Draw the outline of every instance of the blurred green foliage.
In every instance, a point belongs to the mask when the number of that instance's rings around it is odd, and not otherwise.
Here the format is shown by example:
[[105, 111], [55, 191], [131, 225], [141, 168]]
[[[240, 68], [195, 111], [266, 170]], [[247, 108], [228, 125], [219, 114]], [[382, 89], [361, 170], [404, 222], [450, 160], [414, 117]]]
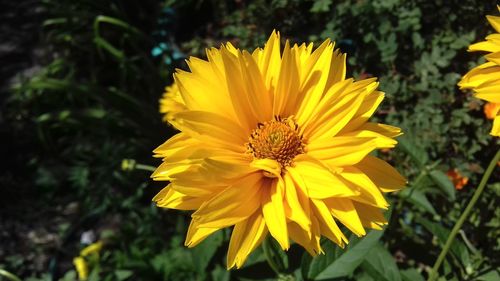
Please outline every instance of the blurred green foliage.
[[[483, 117], [481, 102], [458, 90], [456, 84], [459, 78], [480, 60], [477, 54], [467, 54], [466, 47], [491, 32], [484, 15], [497, 13], [494, 1], [358, 0], [280, 0], [232, 1], [208, 0], [130, 1], [125, 0], [93, 1], [83, 0], [67, 1], [43, 0], [47, 16], [43, 26], [44, 67], [38, 72], [14, 86], [2, 111], [12, 139], [7, 140], [11, 148], [7, 156], [13, 168], [0, 178], [6, 200], [2, 203], [15, 214], [27, 208], [54, 208], [55, 212], [78, 201], [76, 215], [60, 215], [62, 222], [51, 227], [61, 236], [61, 242], [53, 248], [38, 246], [29, 250], [50, 256], [43, 271], [28, 271], [24, 253], [7, 252], [8, 258], [0, 262], [0, 267], [32, 280], [74, 280], [76, 275], [70, 261], [81, 248], [79, 237], [83, 231], [94, 230], [106, 243], [98, 263], [91, 267], [90, 280], [272, 280], [276, 276], [268, 266], [260, 249], [253, 254], [242, 270], [228, 272], [224, 269], [229, 230], [220, 231], [194, 249], [183, 248], [183, 239], [189, 221], [188, 214], [157, 209], [149, 202], [162, 185], [148, 181], [149, 172], [141, 170], [121, 170], [121, 163], [126, 157], [155, 167], [150, 151], [176, 132], [162, 122], [156, 107], [164, 87], [169, 85], [174, 68], [186, 68], [182, 60], [185, 54], [204, 57], [204, 49], [229, 40], [242, 49], [252, 49], [263, 44], [272, 30], [276, 29], [293, 42], [333, 40], [348, 56], [348, 74], [357, 78], [376, 76], [386, 97], [375, 118], [386, 123], [402, 127], [405, 132], [396, 151], [379, 154], [398, 168], [410, 180], [409, 188], [389, 196], [392, 206], [389, 225], [384, 233], [374, 231], [362, 239], [352, 238], [347, 252], [323, 240], [326, 255], [313, 259], [294, 245], [286, 257], [277, 251], [273, 254], [282, 264], [280, 280], [329, 280], [336, 278], [351, 280], [424, 280], [455, 222], [472, 194], [482, 172], [498, 143], [488, 135], [491, 123]], [[500, 280], [500, 212], [497, 207], [500, 186], [498, 172], [452, 247], [441, 271], [441, 280]], [[457, 191], [444, 173], [454, 167], [471, 179], [463, 190]], [[14, 206], [8, 200], [22, 196], [28, 201]]]

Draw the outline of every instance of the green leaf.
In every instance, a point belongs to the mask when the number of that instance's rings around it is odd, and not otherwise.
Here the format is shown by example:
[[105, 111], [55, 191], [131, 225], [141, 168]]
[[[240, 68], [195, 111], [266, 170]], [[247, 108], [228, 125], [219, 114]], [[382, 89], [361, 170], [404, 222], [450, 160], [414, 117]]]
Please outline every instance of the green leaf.
[[330, 5], [332, 4], [332, 0], [315, 0], [313, 5], [310, 10], [310, 12], [315, 13], [324, 12], [328, 12], [329, 10]]
[[[437, 237], [442, 246], [444, 245], [451, 231], [447, 229], [439, 224], [430, 221], [421, 217], [417, 217], [416, 221], [421, 224], [430, 232]], [[455, 256], [465, 267], [470, 266], [470, 258], [468, 250], [464, 243], [462, 241], [455, 239], [452, 244], [450, 249], [453, 256]]]
[[475, 280], [482, 281], [496, 281], [500, 280], [500, 278], [499, 269], [494, 269], [482, 275], [477, 277]]
[[133, 272], [130, 270], [115, 270], [115, 272], [114, 272], [117, 279], [119, 281], [125, 280], [131, 276], [132, 276]]
[[310, 253], [305, 252], [302, 258], [301, 267], [302, 274], [304, 277], [313, 278], [323, 270], [329, 265], [334, 262], [338, 255], [340, 255], [340, 251], [344, 251], [339, 247], [331, 241], [326, 239], [320, 244], [325, 254], [323, 255], [319, 255], [313, 258], [308, 254]]
[[419, 208], [429, 212], [434, 215], [437, 215], [437, 212], [429, 201], [426, 196], [422, 191], [415, 188], [406, 188], [399, 192], [398, 195], [414, 205]]
[[339, 250], [339, 252], [344, 252], [336, 258], [329, 264], [325, 263], [325, 267], [314, 266], [314, 263], [320, 262], [314, 260], [321, 257], [317, 257], [312, 260], [310, 269], [307, 277], [316, 280], [323, 280], [351, 275], [354, 271], [363, 261], [368, 251], [377, 245], [377, 244], [384, 231], [371, 231], [363, 238], [351, 237], [348, 246], [345, 250]]
[[401, 276], [403, 281], [425, 281], [425, 280], [422, 276], [416, 269], [411, 268], [409, 269], [408, 269], [400, 271]]
[[212, 280], [225, 281], [229, 281], [230, 279], [230, 271], [227, 270], [219, 265], [218, 264], [212, 272], [211, 271]]
[[361, 266], [367, 272], [376, 280], [395, 281], [402, 281], [401, 276], [399, 270], [393, 257], [388, 251], [385, 247], [379, 243], [369, 251], [365, 258]]
[[97, 119], [101, 119], [105, 117], [107, 114], [106, 110], [98, 108], [89, 108], [84, 111], [84, 115], [88, 116], [89, 117]]
[[202, 242], [198, 245], [189, 251], [191, 252], [192, 258], [194, 266], [199, 272], [204, 272], [210, 261], [222, 243], [223, 239], [222, 231], [218, 231], [208, 237]]
[[427, 163], [429, 159], [427, 153], [422, 149], [416, 145], [411, 141], [410, 141], [408, 137], [401, 137], [403, 138], [398, 138], [398, 147], [404, 150], [419, 167], [424, 167]]
[[94, 43], [98, 46], [96, 47], [102, 48], [109, 52], [112, 55], [119, 60], [123, 60], [125, 56], [125, 54], [120, 50], [115, 47], [110, 43], [106, 40], [100, 37], [95, 37], [94, 39]]
[[453, 184], [445, 174], [441, 171], [437, 170], [434, 170], [430, 172], [430, 176], [433, 181], [441, 190], [447, 198], [450, 201], [454, 201], [456, 197], [455, 193], [455, 189]]

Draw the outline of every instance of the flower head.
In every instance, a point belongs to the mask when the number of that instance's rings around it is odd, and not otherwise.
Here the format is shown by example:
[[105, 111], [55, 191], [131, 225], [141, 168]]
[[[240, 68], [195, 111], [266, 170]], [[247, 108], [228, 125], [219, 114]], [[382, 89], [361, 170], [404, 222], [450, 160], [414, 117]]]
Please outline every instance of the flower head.
[[87, 246], [83, 249], [81, 250], [80, 255], [81, 257], [85, 257], [89, 255], [96, 254], [98, 255], [100, 251], [101, 251], [103, 246], [103, 242], [102, 241], [98, 241], [96, 242], [91, 244]]
[[82, 281], [87, 280], [89, 273], [88, 265], [86, 261], [83, 257], [79, 256], [74, 258], [73, 259], [73, 264], [75, 268], [78, 275], [78, 279]]
[[469, 178], [464, 176], [456, 169], [452, 169], [447, 172], [448, 179], [449, 178], [452, 182], [456, 190], [461, 190], [468, 182]]
[[208, 236], [222, 228], [233, 227], [228, 253], [227, 268], [241, 267], [248, 256], [269, 233], [286, 251], [292, 239], [313, 255], [321, 253], [320, 238], [324, 236], [341, 246], [349, 242], [337, 224], [342, 224], [358, 236], [366, 235], [365, 228], [379, 229], [387, 223], [381, 212], [389, 206], [382, 193], [399, 190], [407, 182], [393, 167], [368, 153], [377, 149], [394, 147], [397, 143], [393, 138], [401, 134], [399, 128], [367, 121], [384, 98], [384, 93], [376, 90], [378, 84], [374, 78], [358, 81], [346, 78], [345, 57], [328, 39], [314, 50], [312, 44], [290, 45], [287, 41], [281, 54], [279, 33], [273, 32], [263, 49], [259, 48], [251, 53], [239, 50], [229, 43], [207, 50], [208, 60], [193, 58], [188, 59], [189, 72], [178, 70], [174, 77], [180, 92], [180, 103], [186, 108], [173, 114], [175, 126], [182, 131], [154, 150], [156, 156], [164, 159], [152, 176], [154, 180], [171, 181], [153, 200], [161, 207], [194, 211], [185, 243], [189, 248], [195, 246]]
[[[482, 51], [490, 53], [485, 56], [487, 62], [476, 67], [463, 76], [462, 80], [458, 84], [461, 89], [472, 89], [475, 93], [476, 97], [492, 103], [500, 103], [500, 17], [491, 16], [487, 16], [488, 20], [497, 33], [492, 34], [486, 37], [486, 41], [481, 42], [470, 45], [468, 51]], [[494, 118], [493, 127], [490, 133], [495, 136], [500, 136], [500, 116], [497, 111]], [[500, 6], [497, 7], [500, 11]]]
[[175, 113], [185, 110], [185, 105], [183, 101], [178, 88], [174, 82], [173, 84], [165, 88], [165, 92], [161, 98], [159, 102], [159, 111], [163, 116], [163, 120], [170, 123], [175, 127], [175, 119], [174, 117]]

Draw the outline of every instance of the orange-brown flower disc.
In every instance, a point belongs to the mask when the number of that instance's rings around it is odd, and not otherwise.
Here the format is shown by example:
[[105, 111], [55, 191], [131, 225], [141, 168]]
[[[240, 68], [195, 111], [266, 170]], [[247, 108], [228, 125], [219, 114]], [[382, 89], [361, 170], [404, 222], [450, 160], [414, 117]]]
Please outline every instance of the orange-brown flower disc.
[[258, 159], [265, 159], [267, 158], [275, 160], [284, 168], [291, 165], [296, 155], [304, 153], [305, 144], [304, 144], [298, 128], [294, 121], [290, 119], [282, 119], [278, 117], [274, 120], [258, 124], [258, 127], [252, 131], [248, 144], [247, 144], [249, 153]]

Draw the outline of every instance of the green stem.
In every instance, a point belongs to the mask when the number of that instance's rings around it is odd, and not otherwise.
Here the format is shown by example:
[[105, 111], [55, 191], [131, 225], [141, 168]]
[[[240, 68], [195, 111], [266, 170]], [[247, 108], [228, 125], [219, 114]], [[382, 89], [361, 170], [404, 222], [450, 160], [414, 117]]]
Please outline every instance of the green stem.
[[157, 168], [149, 165], [141, 164], [136, 164], [135, 167], [135, 169], [149, 171], [154, 172], [156, 169]]
[[0, 270], [0, 276], [3, 276], [12, 281], [21, 281], [21, 279], [13, 274], [5, 270], [1, 269]]
[[428, 281], [434, 281], [438, 276], [438, 270], [446, 255], [449, 250], [454, 239], [463, 224], [467, 218], [472, 209], [476, 202], [479, 198], [483, 191], [493, 171], [497, 164], [500, 159], [500, 149], [499, 149], [489, 164], [483, 176], [477, 189], [474, 193], [466, 208], [454, 226], [439, 256], [435, 263], [429, 276]]
[[279, 268], [277, 264], [275, 262], [272, 255], [270, 247], [271, 247], [270, 242], [267, 237], [263, 242], [262, 247], [267, 261], [272, 270], [278, 275], [280, 274]]
[[423, 168], [415, 180], [411, 185], [411, 189], [410, 193], [406, 196], [400, 196], [400, 198], [396, 207], [396, 209], [399, 213], [400, 212], [404, 202], [409, 198], [413, 195], [412, 194], [416, 187], [418, 187], [420, 183], [428, 174], [427, 168]]

